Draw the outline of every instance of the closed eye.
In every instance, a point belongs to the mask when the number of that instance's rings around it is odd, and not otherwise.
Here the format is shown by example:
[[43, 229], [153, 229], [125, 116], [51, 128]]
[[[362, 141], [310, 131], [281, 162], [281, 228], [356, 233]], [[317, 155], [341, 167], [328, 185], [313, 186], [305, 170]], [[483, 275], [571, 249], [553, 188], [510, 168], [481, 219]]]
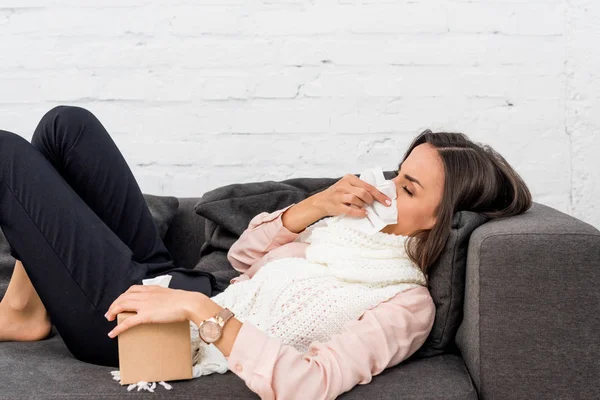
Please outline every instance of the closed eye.
[[408, 190], [406, 186], [402, 186], [405, 191], [410, 195], [408, 196], [413, 196], [413, 193]]

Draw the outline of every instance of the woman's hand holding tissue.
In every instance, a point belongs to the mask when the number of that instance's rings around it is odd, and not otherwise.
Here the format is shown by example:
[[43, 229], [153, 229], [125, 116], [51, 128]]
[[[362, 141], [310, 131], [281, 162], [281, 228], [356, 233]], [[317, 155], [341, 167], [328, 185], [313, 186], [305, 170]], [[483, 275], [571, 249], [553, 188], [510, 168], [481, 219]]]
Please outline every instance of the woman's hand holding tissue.
[[202, 296], [209, 298], [202, 293], [162, 287], [157, 285], [133, 285], [113, 302], [105, 316], [108, 321], [113, 321], [120, 312], [135, 312], [138, 314], [128, 318], [113, 329], [109, 334], [110, 337], [114, 337], [134, 326], [145, 323], [169, 323], [190, 320], [196, 309], [202, 301]]
[[331, 186], [315, 195], [315, 205], [323, 210], [327, 216], [337, 216], [343, 214], [359, 218], [366, 217], [366, 204], [371, 205], [374, 201], [378, 201], [388, 207], [392, 204], [391, 199], [374, 186], [352, 174], [347, 174]]

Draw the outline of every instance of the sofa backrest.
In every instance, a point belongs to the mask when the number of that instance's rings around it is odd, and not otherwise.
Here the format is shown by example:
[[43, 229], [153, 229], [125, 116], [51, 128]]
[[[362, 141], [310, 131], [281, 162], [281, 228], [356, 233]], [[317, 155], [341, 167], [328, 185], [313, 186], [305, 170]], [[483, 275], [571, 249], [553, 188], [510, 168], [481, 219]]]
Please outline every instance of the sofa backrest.
[[164, 243], [171, 254], [177, 267], [184, 267], [190, 269], [194, 269], [200, 258], [200, 248], [204, 242], [205, 234], [205, 218], [195, 213], [194, 207], [201, 198], [190, 197], [188, 198], [179, 198], [179, 207], [177, 213], [172, 221], [164, 239]]

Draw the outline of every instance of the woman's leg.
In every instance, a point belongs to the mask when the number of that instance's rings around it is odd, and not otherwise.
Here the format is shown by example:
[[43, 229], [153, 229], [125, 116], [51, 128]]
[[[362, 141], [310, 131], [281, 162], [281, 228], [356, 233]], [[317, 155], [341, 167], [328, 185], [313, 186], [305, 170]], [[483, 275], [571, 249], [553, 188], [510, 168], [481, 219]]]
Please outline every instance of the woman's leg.
[[0, 304], [0, 342], [5, 341], [36, 341], [47, 337], [51, 330], [51, 322], [47, 312], [29, 279], [21, 262], [17, 260], [14, 267], [10, 282], [8, 286], [5, 294]]
[[84, 201], [100, 218], [133, 252], [133, 260], [148, 266], [148, 278], [167, 273], [172, 274], [171, 288], [201, 292], [210, 295], [217, 282], [213, 275], [205, 272], [183, 268], [175, 268], [171, 256], [163, 243], [141, 191], [125, 159], [104, 127], [94, 114], [84, 108], [73, 106], [59, 106], [52, 109], [44, 115], [35, 130], [32, 139], [32, 145], [48, 159], [63, 178]]
[[11, 252], [16, 259], [21, 260], [31, 282], [70, 352], [79, 360], [104, 365], [118, 366], [118, 352], [117, 343], [108, 337], [106, 333], [117, 324], [107, 321], [103, 316], [111, 303], [132, 285], [140, 282], [147, 276], [148, 266], [134, 260], [132, 251], [119, 238], [87, 205], [62, 178], [45, 157], [23, 138], [13, 133], [0, 130], [0, 225], [11, 247]]
[[140, 263], [150, 264], [150, 273], [159, 273], [174, 267], [171, 257], [164, 245], [137, 183], [124, 158], [114, 142], [100, 122], [93, 114], [84, 108], [69, 106], [59, 106], [52, 109], [43, 116], [34, 132], [31, 143], [54, 167], [62, 177], [94, 212], [133, 252], [133, 259]]
[[[10, 245], [13, 256], [21, 261], [30, 279], [53, 322], [71, 353], [80, 360], [102, 365], [118, 366], [118, 351], [116, 339], [110, 339], [106, 334], [117, 322], [107, 322], [103, 315], [111, 303], [132, 285], [141, 283], [142, 279], [168, 271], [172, 266], [169, 255], [161, 250], [161, 243], [141, 242], [135, 253], [98, 215], [78, 194], [57, 171], [61, 166], [68, 166], [72, 156], [83, 143], [88, 143], [88, 155], [116, 152], [104, 142], [96, 143], [93, 132], [101, 125], [87, 124], [94, 119], [85, 110], [66, 107], [51, 110], [40, 123], [40, 133], [44, 126], [54, 126], [47, 132], [59, 132], [66, 121], [71, 121], [69, 129], [62, 129], [72, 141], [62, 148], [56, 143], [63, 143], [59, 137], [52, 140], [52, 153], [59, 152], [62, 157], [56, 159], [57, 170], [45, 156], [24, 139], [13, 133], [0, 131], [0, 224]], [[110, 184], [122, 180], [123, 173], [130, 172], [128, 168], [108, 175], [92, 175], [100, 181], [87, 180], [80, 185], [95, 185], [100, 196], [109, 199], [122, 194], [121, 188]], [[115, 226], [135, 231], [141, 228], [136, 223], [144, 219], [139, 210], [131, 215], [113, 209], [118, 215]], [[73, 168], [88, 170], [94, 164], [98, 170], [108, 169], [115, 159], [108, 157], [106, 163], [84, 163], [73, 161]], [[143, 230], [130, 236], [135, 244], [137, 235], [145, 236], [147, 232]], [[44, 137], [52, 134], [35, 134], [41, 144]], [[75, 113], [79, 118], [64, 118]], [[73, 135], [73, 125], [80, 129]], [[83, 123], [79, 117], [89, 115]], [[107, 214], [109, 224], [112, 216]], [[145, 262], [136, 261], [137, 256]]]
[[[171, 258], [159, 237], [147, 207], [132, 175], [116, 146], [99, 122], [85, 109], [76, 107], [60, 106], [52, 109], [44, 115], [35, 130], [31, 144], [42, 153], [75, 191], [90, 207], [133, 252], [133, 259], [139, 262], [148, 262], [150, 274], [156, 269], [173, 268]], [[28, 313], [20, 305], [27, 303], [27, 309], [42, 308], [35, 313], [38, 317], [45, 310], [20, 261], [17, 260], [8, 289], [0, 305], [0, 317], [5, 323], [0, 325], [0, 340], [37, 340], [30, 335], [26, 337], [13, 329], [17, 323], [6, 324], [8, 319], [23, 321]], [[127, 214], [130, 218], [119, 218]], [[101, 182], [108, 182], [102, 186]], [[29, 321], [33, 324], [37, 321]]]

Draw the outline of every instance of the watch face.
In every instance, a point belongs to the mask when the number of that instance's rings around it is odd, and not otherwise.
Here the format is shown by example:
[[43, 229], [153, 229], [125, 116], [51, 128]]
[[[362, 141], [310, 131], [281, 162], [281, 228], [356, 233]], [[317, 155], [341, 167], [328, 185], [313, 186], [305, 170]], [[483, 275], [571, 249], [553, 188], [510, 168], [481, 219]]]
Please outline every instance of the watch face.
[[205, 321], [202, 326], [201, 333], [200, 331], [202, 337], [205, 341], [210, 343], [218, 340], [220, 336], [221, 328], [218, 324], [212, 321]]

